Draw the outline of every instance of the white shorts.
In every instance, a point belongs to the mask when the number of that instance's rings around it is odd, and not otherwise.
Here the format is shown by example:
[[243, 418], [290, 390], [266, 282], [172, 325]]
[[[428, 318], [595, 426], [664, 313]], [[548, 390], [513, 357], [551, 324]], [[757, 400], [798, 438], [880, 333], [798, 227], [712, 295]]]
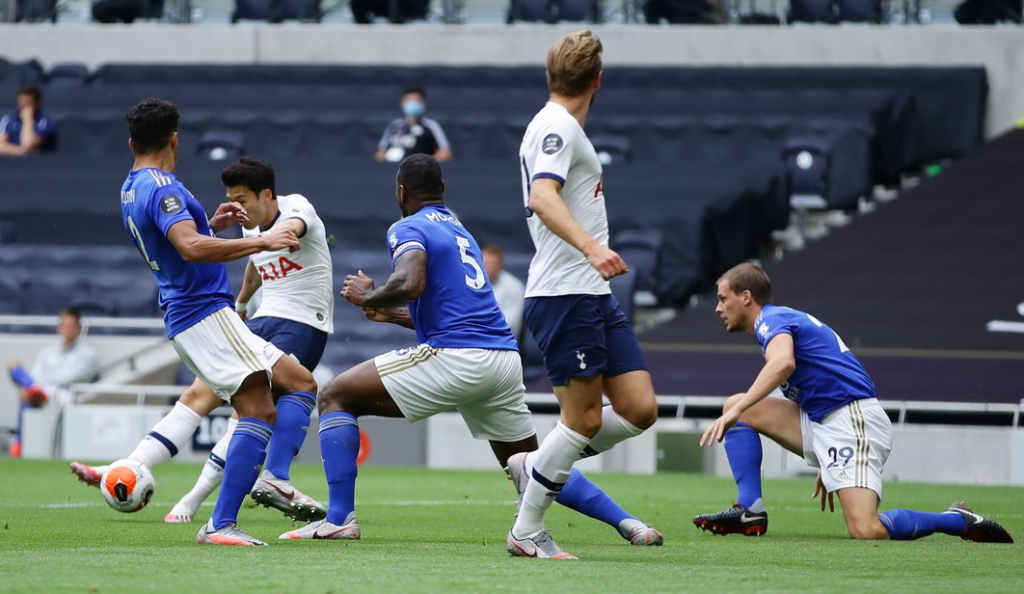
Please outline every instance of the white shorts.
[[460, 412], [474, 438], [508, 443], [523, 440], [536, 433], [525, 399], [521, 360], [518, 352], [506, 350], [437, 348], [421, 344], [377, 356], [374, 360], [379, 375], [389, 394], [407, 419], [414, 422], [455, 408]]
[[197, 377], [212, 389], [219, 397], [228, 402], [248, 376], [263, 370], [271, 380], [273, 366], [284, 353], [277, 347], [252, 333], [231, 308], [223, 308], [206, 317], [198, 323], [174, 337], [173, 344], [181, 359]]
[[875, 491], [881, 501], [883, 467], [890, 453], [892, 445], [892, 429], [890, 420], [875, 397], [854, 401], [830, 413], [819, 423], [811, 421], [805, 412], [801, 411], [801, 427], [803, 442], [804, 458], [810, 465], [821, 469], [822, 481], [828, 492], [853, 487], [868, 488]]

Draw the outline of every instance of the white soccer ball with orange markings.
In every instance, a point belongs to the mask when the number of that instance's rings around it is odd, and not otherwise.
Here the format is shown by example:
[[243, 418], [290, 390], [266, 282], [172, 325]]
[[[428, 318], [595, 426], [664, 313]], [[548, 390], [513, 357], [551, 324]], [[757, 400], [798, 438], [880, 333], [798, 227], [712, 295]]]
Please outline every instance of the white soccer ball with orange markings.
[[155, 481], [152, 473], [146, 465], [131, 459], [124, 459], [112, 463], [103, 475], [99, 486], [104, 499], [109, 506], [119, 512], [128, 513], [139, 511], [148, 504], [152, 497], [155, 489]]

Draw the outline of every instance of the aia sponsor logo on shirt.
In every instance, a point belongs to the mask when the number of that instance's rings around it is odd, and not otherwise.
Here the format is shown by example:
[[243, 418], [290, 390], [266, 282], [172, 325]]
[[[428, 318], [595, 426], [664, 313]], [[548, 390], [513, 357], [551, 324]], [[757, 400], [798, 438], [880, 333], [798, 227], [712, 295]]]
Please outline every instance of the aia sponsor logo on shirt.
[[272, 261], [258, 267], [258, 271], [264, 281], [272, 281], [286, 278], [289, 272], [294, 271], [299, 271], [303, 269], [300, 265], [281, 255], [276, 263]]

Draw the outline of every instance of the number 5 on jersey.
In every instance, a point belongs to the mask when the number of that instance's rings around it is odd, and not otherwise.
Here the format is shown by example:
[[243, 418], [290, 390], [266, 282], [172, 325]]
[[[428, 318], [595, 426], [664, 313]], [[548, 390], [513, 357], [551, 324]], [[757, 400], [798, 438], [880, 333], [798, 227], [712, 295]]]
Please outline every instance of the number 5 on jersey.
[[466, 284], [473, 289], [478, 290], [485, 286], [486, 278], [483, 271], [477, 261], [467, 252], [470, 247], [470, 241], [466, 238], [457, 236], [456, 241], [459, 246], [462, 262], [472, 268], [474, 275], [472, 278], [468, 273], [465, 277]]

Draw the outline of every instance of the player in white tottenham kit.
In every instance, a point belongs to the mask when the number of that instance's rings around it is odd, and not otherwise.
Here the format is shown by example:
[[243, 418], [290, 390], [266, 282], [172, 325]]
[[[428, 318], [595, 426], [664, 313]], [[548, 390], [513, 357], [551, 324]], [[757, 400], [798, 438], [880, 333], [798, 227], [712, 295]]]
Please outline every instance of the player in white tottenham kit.
[[[611, 292], [608, 280], [629, 270], [620, 256], [608, 247], [608, 226], [602, 187], [602, 169], [595, 151], [583, 129], [590, 106], [601, 83], [601, 42], [589, 31], [580, 31], [558, 39], [547, 55], [547, 72], [550, 100], [528, 126], [519, 154], [529, 229], [537, 250], [527, 278], [525, 320], [542, 350], [549, 377], [561, 408], [561, 420], [535, 453], [514, 455], [508, 462], [510, 471], [530, 477], [515, 525], [508, 534], [507, 547], [511, 554], [536, 557], [551, 556], [538, 542], [549, 542], [543, 516], [568, 479], [574, 462], [581, 457], [606, 451], [622, 440], [638, 435], [654, 423], [658, 414], [655, 396], [645, 359], [630, 325]], [[602, 408], [602, 394], [612, 403]]]
[[[251, 238], [288, 229], [298, 237], [300, 250], [291, 253], [286, 250], [261, 252], [250, 258], [236, 308], [245, 319], [247, 302], [262, 283], [263, 299], [260, 309], [246, 324], [253, 332], [294, 357], [308, 370], [315, 368], [323, 353], [328, 333], [333, 332], [332, 264], [323, 223], [310, 203], [301, 195], [276, 196], [274, 170], [270, 164], [257, 159], [245, 158], [221, 172], [228, 200], [243, 208], [248, 218], [243, 223], [245, 237]], [[276, 402], [277, 418], [263, 473], [252, 489], [252, 496], [257, 502], [278, 509], [294, 519], [308, 521], [324, 517], [326, 508], [290, 485], [288, 473], [291, 461], [304, 440], [315, 398], [312, 393], [299, 391], [283, 395]], [[139, 459], [151, 466], [169, 459], [189, 440], [201, 418], [223, 404], [209, 387], [197, 380], [182, 396], [174, 410], [160, 424], [174, 423], [174, 430], [159, 430], [160, 423], [129, 457]], [[233, 418], [226, 433], [215, 446], [194, 488], [179, 501], [165, 518], [168, 523], [190, 523], [200, 505], [221, 482], [227, 449], [237, 420]], [[106, 467], [92, 467], [76, 462], [71, 467], [79, 479], [96, 486]]]

